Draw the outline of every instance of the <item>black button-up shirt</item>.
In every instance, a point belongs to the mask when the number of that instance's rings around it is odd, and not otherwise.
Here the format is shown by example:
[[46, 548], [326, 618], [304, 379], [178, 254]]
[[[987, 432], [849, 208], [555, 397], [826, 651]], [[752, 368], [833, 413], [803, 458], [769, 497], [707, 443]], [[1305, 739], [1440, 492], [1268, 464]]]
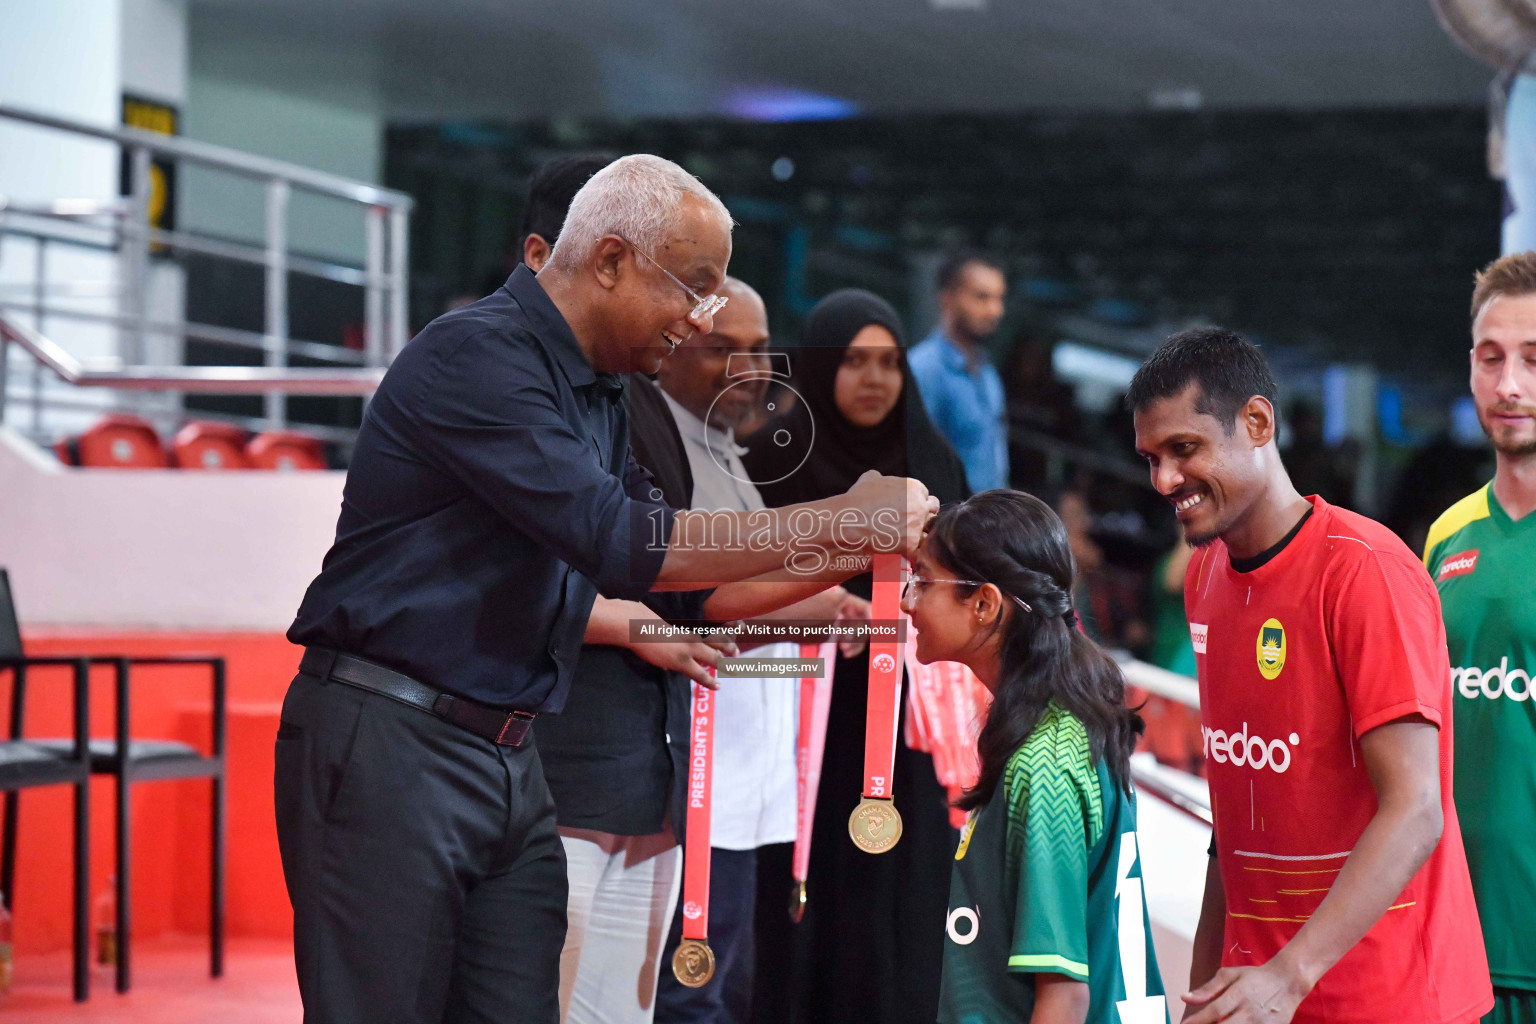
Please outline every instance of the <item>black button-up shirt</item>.
[[557, 712], [564, 703], [595, 595], [635, 599], [647, 593], [659, 573], [675, 514], [630, 455], [621, 377], [595, 372], [557, 308], [528, 269], [520, 266], [497, 293], [434, 320], [401, 351], [369, 406], [351, 461], [335, 540], [287, 635], [293, 643], [333, 648], [377, 661], [434, 687], [494, 705]]
[[[669, 820], [681, 843], [686, 819], [685, 802], [691, 722], [691, 682], [686, 676], [650, 665], [633, 652], [618, 646], [584, 646], [567, 703], [561, 714], [540, 718], [536, 729], [539, 754], [561, 826], [631, 836], [656, 834]], [[683, 509], [692, 506], [693, 482], [684, 442], [660, 389], [640, 375], [631, 375], [626, 387], [632, 450], [637, 461], [652, 474], [668, 505]], [[668, 620], [703, 619], [707, 591], [652, 593], [644, 602]]]

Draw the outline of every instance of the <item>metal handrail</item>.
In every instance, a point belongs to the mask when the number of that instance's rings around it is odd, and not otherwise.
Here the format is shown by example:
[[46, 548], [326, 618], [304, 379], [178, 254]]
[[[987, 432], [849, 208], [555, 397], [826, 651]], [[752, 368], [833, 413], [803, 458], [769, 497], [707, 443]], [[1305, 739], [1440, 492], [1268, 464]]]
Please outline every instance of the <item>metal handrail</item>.
[[[0, 103], [0, 120], [116, 144], [123, 152], [129, 195], [119, 200], [59, 199], [46, 202], [0, 202], [0, 234], [34, 239], [38, 245], [32, 303], [0, 301], [0, 310], [30, 311], [34, 321], [31, 332], [11, 320], [0, 337], [0, 358], [12, 340], [33, 355], [34, 431], [46, 404], [41, 385], [44, 368], [69, 383], [132, 390], [264, 395], [265, 423], [278, 429], [287, 423], [287, 394], [366, 395], [376, 388], [384, 370], [408, 339], [408, 232], [413, 199], [405, 193], [212, 144], [135, 128], [91, 124]], [[264, 271], [263, 325], [260, 333], [187, 322], [176, 317], [151, 318], [147, 305], [152, 255], [176, 255], [194, 253], [260, 266]], [[188, 162], [261, 182], [265, 188], [265, 222], [261, 240], [254, 244], [157, 227], [150, 219], [151, 173], [154, 159]], [[288, 277], [295, 272], [363, 288], [364, 345], [361, 353], [289, 337]], [[362, 267], [288, 251], [288, 210], [295, 189], [361, 205], [366, 238]], [[53, 243], [116, 252], [120, 263], [120, 305], [110, 313], [61, 308], [47, 300], [59, 294], [45, 278], [46, 250]], [[163, 334], [261, 350], [264, 367], [144, 366], [149, 334]], [[51, 315], [117, 327], [119, 360], [88, 365], [72, 359], [42, 334]], [[361, 362], [366, 370], [288, 369], [290, 356], [341, 363]], [[0, 360], [0, 411], [4, 406], [6, 365]]]
[[4, 347], [14, 342], [64, 382], [79, 386], [97, 386], [125, 390], [163, 390], [208, 394], [264, 394], [276, 390], [295, 394], [318, 395], [369, 395], [376, 390], [385, 372], [383, 368], [348, 370], [226, 366], [132, 366], [114, 358], [89, 367], [37, 331], [0, 316], [0, 408], [3, 404]]
[[[265, 336], [257, 332], [187, 321], [162, 322], [79, 309], [49, 307], [47, 316], [138, 330], [152, 334], [177, 336], [232, 347], [264, 351], [268, 346]], [[364, 362], [363, 354], [354, 350], [324, 343], [289, 338], [284, 344], [289, 355], [337, 363], [359, 365]], [[14, 312], [35, 311], [35, 303], [0, 299], [0, 313], [8, 309]]]
[[[116, 225], [108, 223], [81, 223], [82, 218], [90, 215], [66, 212], [47, 212], [40, 208], [26, 208], [7, 203], [6, 197], [0, 194], [0, 216], [6, 220], [5, 234], [57, 242], [105, 251], [116, 251], [118, 246], [115, 240]], [[164, 250], [181, 250], [256, 265], [266, 265], [269, 257], [265, 246], [223, 238], [197, 236], [186, 232], [151, 228], [148, 235], [151, 244]], [[286, 259], [288, 271], [351, 285], [389, 287], [388, 274], [370, 277], [365, 267], [290, 252]], [[100, 204], [108, 208], [102, 212], [122, 215], [121, 204]]]
[[1131, 657], [1127, 652], [1118, 651], [1113, 653], [1128, 684], [1198, 711], [1200, 707], [1198, 681], [1189, 677]]
[[123, 200], [59, 199], [43, 204], [18, 203], [4, 195], [0, 195], [0, 211], [10, 215], [21, 215], [45, 218], [77, 219], [104, 216], [117, 216], [130, 212]]
[[[1213, 823], [1208, 786], [1204, 780], [1177, 769], [1159, 763], [1149, 754], [1133, 756], [1130, 767], [1132, 778], [1136, 786], [1207, 825]], [[1200, 706], [1198, 683], [1194, 679], [1133, 658], [1127, 652], [1113, 652], [1128, 685], [1199, 711]]]
[[1049, 434], [1018, 424], [1011, 424], [1007, 433], [1010, 444], [1039, 451], [1051, 459], [1075, 462], [1106, 475], [1144, 489], [1153, 489], [1145, 467], [1126, 459], [1118, 458], [1092, 448], [1059, 439]]
[[405, 211], [413, 209], [413, 199], [406, 193], [367, 184], [343, 177], [209, 143], [156, 133], [133, 127], [104, 127], [0, 103], [0, 119], [8, 119], [111, 141], [127, 148], [139, 147], [160, 155], [193, 161], [257, 179], [283, 179], [312, 191], [370, 205]]
[[1184, 813], [1208, 826], [1213, 823], [1208, 784], [1202, 779], [1158, 762], [1149, 751], [1133, 755], [1130, 762], [1131, 776], [1138, 789], [1150, 793]]
[[[268, 430], [270, 426], [263, 417], [242, 415], [209, 409], [199, 409], [192, 413], [176, 410], [167, 410], [131, 408], [108, 402], [86, 400], [85, 395], [108, 397], [102, 390], [77, 392], [77, 397], [53, 397], [48, 401], [51, 408], [104, 415], [115, 412], [125, 411], [151, 422], [163, 437], [173, 436], [182, 425], [192, 420], [221, 422], [231, 424], [254, 434]], [[298, 429], [305, 435], [321, 441], [346, 446], [355, 442], [358, 428], [325, 424], [305, 423]]]

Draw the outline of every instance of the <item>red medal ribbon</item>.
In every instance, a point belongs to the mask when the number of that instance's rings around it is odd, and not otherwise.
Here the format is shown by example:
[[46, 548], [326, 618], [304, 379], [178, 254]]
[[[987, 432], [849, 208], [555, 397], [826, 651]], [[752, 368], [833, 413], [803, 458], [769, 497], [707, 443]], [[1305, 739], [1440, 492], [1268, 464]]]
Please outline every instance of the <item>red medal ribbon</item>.
[[710, 879], [710, 840], [712, 785], [712, 754], [714, 739], [715, 692], [695, 681], [692, 685], [692, 721], [689, 755], [688, 795], [684, 858], [682, 935], [684, 939], [707, 940]]
[[936, 662], [926, 665], [919, 664], [909, 648], [906, 663], [908, 685], [906, 712], [908, 747], [932, 754], [937, 780], [945, 786], [950, 804], [950, 821], [957, 828], [963, 826], [966, 814], [951, 805], [963, 792], [975, 784], [979, 774], [976, 740], [990, 704], [990, 693], [969, 668], [956, 662]]
[[808, 876], [812, 832], [826, 737], [832, 685], [832, 672], [837, 653], [835, 642], [822, 644], [804, 643], [799, 646], [802, 660], [821, 656], [824, 668], [822, 675], [802, 677], [799, 699], [796, 750], [797, 776], [797, 818], [792, 870], [794, 880], [803, 885]]
[[[863, 797], [892, 800], [901, 672], [901, 645], [894, 641], [869, 642], [868, 688]], [[901, 619], [900, 603], [902, 556], [894, 553], [880, 553], [873, 557], [872, 619], [887, 623]]]

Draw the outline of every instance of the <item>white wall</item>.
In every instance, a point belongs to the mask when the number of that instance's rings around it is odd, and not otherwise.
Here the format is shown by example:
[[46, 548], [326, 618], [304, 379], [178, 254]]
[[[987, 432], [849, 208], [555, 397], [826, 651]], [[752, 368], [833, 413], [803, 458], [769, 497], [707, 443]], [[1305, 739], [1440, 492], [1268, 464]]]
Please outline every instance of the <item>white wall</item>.
[[[119, 5], [117, 0], [60, 0], [48, 3], [0, 0], [0, 102], [107, 126], [118, 121], [120, 96]], [[53, 131], [0, 122], [0, 194], [14, 204], [36, 204], [67, 197], [106, 201], [116, 197], [119, 171], [117, 147], [105, 143], [69, 138]], [[10, 300], [25, 296], [34, 278], [36, 246], [27, 241], [9, 239], [0, 244], [0, 288]], [[50, 278], [64, 277], [113, 283], [116, 263], [109, 255], [57, 247], [48, 256]], [[80, 357], [114, 354], [116, 345], [115, 331], [78, 323], [53, 325], [55, 340]], [[18, 358], [13, 363], [12, 390], [20, 383], [15, 377], [29, 373]], [[83, 303], [103, 312], [115, 311], [115, 302]]]
[[[122, 92], [165, 102], [180, 110], [184, 119], [187, 93], [189, 24], [186, 0], [121, 0], [119, 44]], [[180, 265], [170, 260], [151, 260], [145, 306], [147, 317], [154, 321], [176, 323], [185, 319], [185, 275]], [[143, 362], [152, 365], [175, 365], [184, 362], [184, 343], [179, 336], [151, 332], [144, 337]], [[139, 393], [127, 397], [140, 411], [177, 415], [181, 408], [180, 395]], [[66, 429], [73, 435], [90, 425], [78, 420]]]
[[[181, 106], [186, 96], [188, 26], [185, 0], [50, 0], [46, 3], [0, 0], [0, 102], [96, 125], [117, 126], [125, 90]], [[41, 204], [64, 198], [114, 199], [119, 189], [119, 152], [115, 144], [85, 140], [52, 130], [0, 123], [0, 194], [19, 204]], [[46, 435], [77, 432], [96, 419], [95, 408], [140, 397], [62, 387], [49, 373], [40, 375], [47, 396], [82, 408], [53, 408], [37, 419], [30, 406], [34, 374], [31, 362], [13, 352], [6, 423]], [[117, 258], [111, 253], [50, 243], [45, 252], [45, 282], [92, 286], [91, 296], [52, 300], [58, 306], [94, 313], [119, 313]], [[76, 357], [84, 359], [119, 355], [120, 334], [115, 328], [56, 315], [39, 322], [31, 313], [11, 309], [8, 314], [38, 328]], [[6, 299], [30, 301], [37, 273], [38, 244], [12, 236], [0, 243], [0, 292]], [[173, 265], [159, 262], [153, 267], [148, 312], [154, 320], [180, 321], [184, 308], [181, 270]], [[180, 362], [179, 340], [153, 335], [148, 338], [150, 362]], [[155, 399], [159, 407], [174, 406], [174, 398]]]
[[[52, 0], [46, 3], [0, 0], [0, 102], [110, 126], [118, 121], [120, 88], [119, 3], [115, 0]], [[116, 194], [118, 165], [115, 146], [81, 141], [65, 142], [52, 133], [22, 127], [0, 126], [0, 192], [18, 200], [39, 201], [65, 196], [108, 199]]]
[[333, 538], [345, 474], [341, 472], [241, 472], [65, 470], [9, 430], [0, 427], [0, 564], [8, 569], [24, 626], [48, 626], [282, 632], [288, 627]]
[[121, 29], [119, 37], [121, 60], [121, 83], [124, 91], [181, 107], [186, 101], [188, 65], [188, 14], [186, 0], [121, 0]]
[[[383, 124], [378, 115], [351, 107], [327, 104], [220, 77], [198, 67], [194, 56], [184, 127], [186, 136], [376, 184], [381, 179], [383, 159]], [[182, 179], [179, 214], [188, 229], [259, 243], [264, 240], [265, 200], [261, 184], [201, 168], [188, 168]], [[364, 207], [295, 190], [291, 201], [288, 222], [291, 249], [361, 265], [364, 253]]]

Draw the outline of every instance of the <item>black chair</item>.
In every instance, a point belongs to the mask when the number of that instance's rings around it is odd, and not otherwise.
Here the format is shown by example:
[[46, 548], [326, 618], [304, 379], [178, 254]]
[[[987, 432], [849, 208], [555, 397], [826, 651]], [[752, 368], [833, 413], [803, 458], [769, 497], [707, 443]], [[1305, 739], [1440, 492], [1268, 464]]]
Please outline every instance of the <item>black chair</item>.
[[[89, 940], [88, 887], [89, 883], [88, 808], [91, 765], [88, 747], [89, 662], [85, 659], [56, 657], [28, 658], [23, 655], [14, 615], [0, 617], [0, 672], [10, 670], [12, 682], [8, 738], [0, 742], [0, 790], [4, 790], [3, 835], [0, 839], [0, 890], [8, 911], [14, 907], [15, 856], [20, 790], [43, 785], [70, 784], [74, 787], [73, 808], [73, 995], [76, 1002], [83, 1002], [89, 997]], [[66, 741], [65, 750], [23, 739], [25, 703], [29, 668], [42, 667], [70, 667], [73, 680], [73, 741]], [[0, 594], [8, 603], [9, 593], [5, 571], [0, 568]]]
[[[116, 991], [127, 992], [131, 984], [130, 843], [130, 794], [133, 783], [171, 779], [210, 778], [212, 785], [210, 893], [210, 975], [217, 978], [223, 975], [225, 898], [224, 887], [226, 800], [225, 771], [226, 729], [226, 675], [224, 658], [210, 655], [180, 655], [141, 657], [95, 655], [67, 660], [72, 663], [112, 665], [116, 698], [115, 737], [88, 740], [89, 773], [115, 777]], [[150, 665], [206, 665], [210, 671], [212, 690], [212, 729], [211, 754], [205, 755], [186, 743], [168, 740], [135, 740], [130, 738], [131, 668]], [[6, 571], [0, 568], [0, 636], [9, 628], [16, 636], [19, 650], [19, 630]], [[29, 745], [64, 758], [74, 747], [69, 740], [29, 740]], [[7, 847], [5, 865], [12, 861]]]

